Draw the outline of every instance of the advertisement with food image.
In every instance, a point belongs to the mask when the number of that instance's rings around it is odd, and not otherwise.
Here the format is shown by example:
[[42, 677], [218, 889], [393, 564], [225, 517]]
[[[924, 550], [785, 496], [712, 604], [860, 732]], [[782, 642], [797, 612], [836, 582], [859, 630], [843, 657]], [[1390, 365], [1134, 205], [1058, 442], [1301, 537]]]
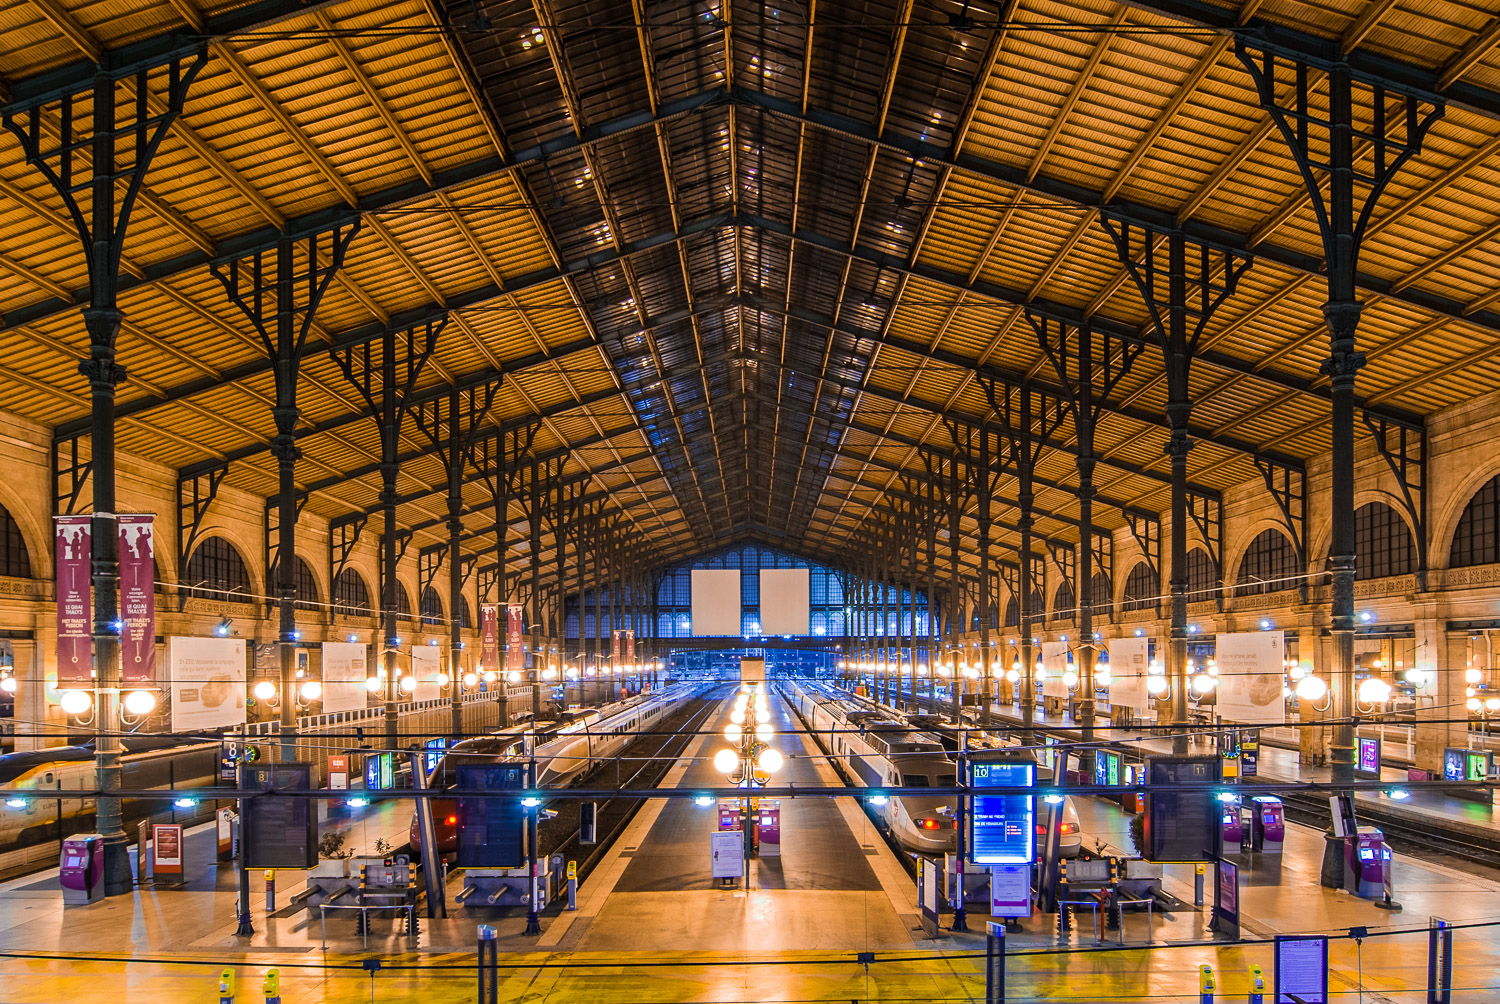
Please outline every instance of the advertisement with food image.
[[220, 638], [170, 637], [167, 641], [171, 694], [172, 730], [177, 731], [198, 731], [245, 724], [246, 720], [246, 648], [244, 639]]

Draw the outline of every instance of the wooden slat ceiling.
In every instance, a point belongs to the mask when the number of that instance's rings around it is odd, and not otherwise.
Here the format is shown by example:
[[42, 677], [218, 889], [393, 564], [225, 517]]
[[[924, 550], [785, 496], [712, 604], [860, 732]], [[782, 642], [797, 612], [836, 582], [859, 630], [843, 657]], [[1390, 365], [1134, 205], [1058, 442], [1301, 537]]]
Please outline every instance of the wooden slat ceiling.
[[[1362, 255], [1362, 401], [1399, 417], [1421, 417], [1500, 388], [1500, 52], [1500, 4], [1373, 0], [1198, 2], [871, 0], [663, 3], [632, 0], [367, 0], [306, 6], [166, 0], [0, 0], [0, 79], [12, 92], [47, 74], [164, 36], [208, 36], [210, 57], [148, 174], [123, 255], [120, 448], [177, 469], [229, 458], [231, 484], [270, 495], [273, 382], [260, 343], [206, 266], [319, 214], [364, 224], [316, 317], [300, 389], [304, 482], [312, 510], [330, 518], [377, 505], [379, 436], [327, 349], [444, 312], [450, 320], [419, 386], [428, 395], [508, 370], [488, 425], [536, 424], [533, 452], [562, 456], [666, 562], [748, 537], [838, 561], [865, 520], [907, 498], [902, 476], [925, 476], [924, 452], [950, 453], [948, 419], [993, 420], [985, 379], [1059, 381], [1023, 313], [1028, 303], [1073, 312], [1127, 336], [1152, 338], [1149, 314], [1098, 218], [1101, 205], [1123, 205], [1223, 236], [1258, 260], [1207, 328], [1194, 369], [1193, 483], [1215, 491], [1258, 479], [1255, 453], [1302, 461], [1328, 449], [1321, 238], [1301, 177], [1235, 54], [1231, 29], [1274, 26], [1446, 95], [1449, 107], [1373, 213]], [[65, 206], [7, 132], [0, 137], [0, 381], [8, 410], [70, 435], [88, 415], [88, 396], [75, 364], [88, 347], [80, 313], [88, 272]], [[1153, 345], [1113, 392], [1099, 427], [1098, 525], [1119, 528], [1122, 504], [1158, 512], [1167, 506], [1163, 360]], [[1078, 540], [1072, 425], [1065, 420], [1038, 461], [1038, 534], [1052, 541]], [[435, 542], [444, 516], [441, 462], [418, 455], [402, 468], [400, 521]], [[493, 552], [489, 493], [477, 476], [465, 487], [467, 546]], [[1017, 483], [1007, 475], [998, 484], [996, 556], [1014, 557]], [[420, 455], [427, 440], [408, 425], [400, 449]], [[1312, 72], [1312, 105], [1327, 103], [1323, 74]], [[511, 537], [526, 536], [525, 515], [513, 506]]]

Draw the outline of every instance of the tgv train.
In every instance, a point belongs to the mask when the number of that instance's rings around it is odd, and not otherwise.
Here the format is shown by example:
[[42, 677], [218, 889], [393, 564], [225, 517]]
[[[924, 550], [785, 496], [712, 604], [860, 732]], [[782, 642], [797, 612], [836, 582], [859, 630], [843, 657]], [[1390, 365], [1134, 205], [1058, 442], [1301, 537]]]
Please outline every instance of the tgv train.
[[[58, 792], [96, 790], [95, 750], [92, 744], [58, 747], [0, 755], [0, 787], [22, 790], [8, 792], [0, 809], [0, 850], [58, 839], [59, 811], [64, 829], [73, 832], [79, 827], [67, 823], [78, 816], [93, 816], [96, 807], [93, 799], [58, 801]], [[121, 788], [128, 790], [177, 787], [207, 787], [217, 783], [218, 743], [205, 743], [200, 737], [144, 736], [123, 737]], [[127, 823], [169, 806], [167, 802], [126, 799], [122, 807]]]
[[[431, 772], [427, 784], [437, 790], [458, 787], [457, 767], [471, 764], [530, 763], [527, 751], [528, 736], [534, 736], [537, 787], [561, 787], [615, 758], [643, 731], [648, 731], [666, 720], [697, 693], [697, 688], [677, 686], [588, 711], [570, 714], [564, 721], [539, 721], [455, 744], [445, 752]], [[457, 849], [457, 801], [450, 799], [433, 799], [433, 817], [439, 853], [451, 853]], [[414, 851], [421, 852], [421, 839], [414, 811], [409, 836]]]
[[[845, 700], [841, 694], [794, 681], [789, 686], [790, 698], [818, 741], [838, 760], [855, 783], [870, 789], [928, 787], [952, 788], [957, 782], [957, 764], [936, 738], [882, 715], [880, 711]], [[883, 824], [902, 848], [922, 854], [939, 854], [955, 851], [957, 842], [955, 796], [876, 795], [868, 797]]]

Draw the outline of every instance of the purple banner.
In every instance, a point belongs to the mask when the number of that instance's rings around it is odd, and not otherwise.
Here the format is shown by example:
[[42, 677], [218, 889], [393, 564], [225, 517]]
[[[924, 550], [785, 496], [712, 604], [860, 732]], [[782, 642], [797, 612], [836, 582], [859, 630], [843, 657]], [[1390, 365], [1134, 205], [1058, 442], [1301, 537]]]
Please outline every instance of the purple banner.
[[156, 681], [154, 550], [153, 515], [118, 515], [120, 604], [122, 623], [122, 678], [125, 685], [154, 686]]
[[91, 587], [91, 516], [54, 516], [56, 589], [57, 644], [58, 685], [66, 690], [71, 685], [92, 686], [91, 630], [93, 617]]
[[481, 604], [481, 643], [480, 662], [482, 671], [499, 671], [501, 667], [499, 662], [498, 615], [498, 606], [493, 604]]

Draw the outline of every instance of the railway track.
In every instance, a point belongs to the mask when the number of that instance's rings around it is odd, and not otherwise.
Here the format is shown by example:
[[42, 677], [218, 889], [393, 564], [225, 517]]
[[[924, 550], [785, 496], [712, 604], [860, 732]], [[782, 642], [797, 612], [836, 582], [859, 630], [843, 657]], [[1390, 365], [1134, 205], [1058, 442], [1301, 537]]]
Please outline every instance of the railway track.
[[[609, 764], [573, 780], [569, 787], [598, 786], [601, 781], [613, 780], [617, 789], [655, 787], [667, 771], [683, 754], [722, 701], [716, 689], [708, 694], [692, 700], [656, 730], [639, 738]], [[644, 799], [610, 798], [598, 804], [596, 820], [596, 843], [591, 846], [580, 845], [576, 803], [569, 803], [557, 816], [538, 824], [538, 846], [544, 855], [584, 853], [578, 860], [580, 881], [595, 867], [644, 803]]]

